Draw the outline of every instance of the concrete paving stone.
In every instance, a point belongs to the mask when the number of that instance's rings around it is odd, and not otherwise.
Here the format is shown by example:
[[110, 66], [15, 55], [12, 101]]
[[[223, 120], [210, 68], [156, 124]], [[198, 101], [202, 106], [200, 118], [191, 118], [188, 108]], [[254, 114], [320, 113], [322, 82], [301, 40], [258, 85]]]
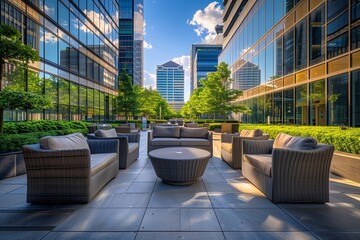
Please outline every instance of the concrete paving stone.
[[137, 235], [136, 240], [150, 240], [148, 239], [155, 240], [207, 240], [223, 240], [225, 239], [222, 233], [223, 232], [139, 232]]
[[102, 239], [111, 240], [134, 240], [136, 236], [136, 232], [51, 232], [42, 240], [98, 240]]
[[194, 192], [192, 193], [201, 192], [206, 192], [205, 186], [201, 180], [198, 180], [198, 181], [191, 185], [177, 186], [171, 185], [161, 182], [157, 182], [154, 189], [154, 192]]
[[302, 231], [305, 229], [297, 223], [281, 210], [272, 208], [267, 209], [263, 208], [261, 209], [215, 209], [216, 214], [218, 218], [223, 231], [289, 231]]
[[98, 209], [84, 208], [76, 211], [68, 218], [54, 229], [54, 231], [117, 231], [138, 231], [140, 224], [145, 212], [145, 209], [137, 208], [138, 209], [132, 208], [133, 209], [128, 208], [116, 209], [117, 208], [107, 209]]
[[154, 188], [155, 183], [139, 183], [135, 182], [130, 185], [126, 192], [129, 193], [152, 193], [152, 192]]
[[139, 231], [180, 231], [180, 209], [178, 208], [170, 208], [162, 209], [152, 208], [148, 208], [146, 211], [140, 227]]
[[231, 193], [209, 193], [209, 196], [213, 207], [216, 208], [279, 208], [264, 196], [254, 196], [253, 194]]
[[264, 196], [256, 187], [249, 182], [229, 182], [221, 183], [205, 182], [205, 186], [208, 193], [245, 193], [252, 194], [256, 196]]
[[96, 203], [92, 204], [93, 203], [89, 203], [87, 207], [96, 208], [146, 208], [149, 202], [149, 201], [151, 194], [145, 193], [115, 193], [107, 196]]
[[247, 240], [299, 240], [316, 240], [316, 239], [311, 233], [305, 232], [224, 232], [224, 234], [226, 238], [226, 240], [240, 240], [238, 239]]
[[218, 171], [216, 168], [207, 168], [205, 171], [203, 177], [202, 175], [202, 180], [205, 182], [225, 182], [225, 180], [222, 176]]
[[189, 192], [154, 192], [151, 197], [149, 204], [149, 207], [167, 208], [172, 207], [180, 207], [184, 208], [188, 207], [195, 208], [209, 208], [211, 207], [211, 203], [209, 198], [206, 192], [199, 192], [195, 193]]
[[339, 240], [343, 239], [346, 240], [359, 240], [360, 238], [360, 232], [334, 232], [326, 230], [327, 231], [316, 231], [312, 232], [314, 235], [320, 239], [333, 240]]
[[24, 185], [20, 185], [8, 184], [1, 184], [0, 187], [0, 195], [3, 195], [14, 191], [20, 188], [24, 187]]
[[337, 208], [333, 207], [331, 208], [283, 208], [283, 210], [289, 214], [295, 219], [305, 226], [307, 230], [314, 231], [318, 230], [345, 231], [349, 231], [360, 232], [360, 209], [356, 208]]
[[214, 211], [213, 209], [193, 209], [189, 208], [185, 209], [183, 207], [180, 211], [180, 230], [183, 231], [221, 231], [221, 228], [218, 221]]
[[38, 240], [43, 239], [43, 237], [49, 232], [47, 231], [0, 231], [0, 239], [3, 240]]

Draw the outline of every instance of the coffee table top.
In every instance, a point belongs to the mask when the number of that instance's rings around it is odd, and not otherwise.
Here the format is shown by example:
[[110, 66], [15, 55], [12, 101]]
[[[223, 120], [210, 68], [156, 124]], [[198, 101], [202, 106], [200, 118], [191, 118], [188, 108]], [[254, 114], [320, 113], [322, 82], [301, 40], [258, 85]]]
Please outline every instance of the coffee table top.
[[171, 160], [191, 160], [203, 158], [210, 158], [211, 154], [208, 151], [201, 149], [189, 147], [171, 147], [167, 148], [163, 148], [154, 150], [149, 152], [149, 157], [151, 158]]

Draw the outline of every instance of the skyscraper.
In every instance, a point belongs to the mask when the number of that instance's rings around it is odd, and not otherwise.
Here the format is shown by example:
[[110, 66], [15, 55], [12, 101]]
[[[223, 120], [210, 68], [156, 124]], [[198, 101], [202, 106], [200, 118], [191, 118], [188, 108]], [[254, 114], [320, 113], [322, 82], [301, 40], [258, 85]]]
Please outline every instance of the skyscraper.
[[[40, 56], [40, 61], [30, 65], [28, 70], [22, 80], [21, 86], [26, 90], [44, 94], [52, 99], [54, 108], [41, 111], [29, 111], [29, 119], [78, 120], [101, 122], [108, 122], [114, 119], [114, 99], [117, 94], [118, 56], [118, 29], [119, 4], [118, 0], [110, 1], [95, 0], [81, 1], [54, 1], [50, 0], [38, 1], [1, 1], [1, 23], [13, 26], [22, 33], [22, 40], [36, 50]], [[5, 120], [16, 121], [22, 120], [25, 115], [19, 111], [5, 111]], [[4, 87], [11, 87], [16, 81], [7, 80]], [[7, 63], [6, 72], [14, 68]], [[14, 77], [12, 73], [8, 78]]]
[[193, 44], [192, 47], [190, 57], [191, 55], [190, 62], [190, 94], [198, 87], [202, 85], [199, 80], [206, 77], [208, 72], [214, 72], [217, 70], [216, 67], [218, 64], [218, 57], [222, 49], [222, 45], [212, 44]]
[[132, 77], [134, 85], [143, 85], [143, 41], [144, 37], [143, 28], [144, 17], [143, 12], [143, 0], [119, 0], [120, 10], [119, 29], [120, 27], [119, 34], [120, 43], [119, 48], [119, 70], [126, 68], [127, 73]]
[[[272, 123], [307, 125], [343, 125], [360, 126], [360, 101], [356, 100], [360, 95], [360, 26], [359, 1], [335, 0], [244, 0], [242, 1], [223, 1], [224, 8], [223, 15], [224, 26], [223, 37], [223, 50], [219, 57], [219, 61], [227, 62], [233, 74], [238, 81], [235, 87], [244, 89], [244, 95], [238, 99], [239, 103], [246, 104], [252, 110], [251, 114], [242, 114], [240, 121], [251, 123], [266, 122], [269, 117]], [[254, 78], [260, 71], [260, 81]]]
[[157, 89], [162, 97], [169, 103], [170, 107], [176, 110], [180, 110], [184, 103], [184, 70], [182, 66], [172, 61], [170, 61], [162, 65], [158, 65], [156, 73], [157, 81]]

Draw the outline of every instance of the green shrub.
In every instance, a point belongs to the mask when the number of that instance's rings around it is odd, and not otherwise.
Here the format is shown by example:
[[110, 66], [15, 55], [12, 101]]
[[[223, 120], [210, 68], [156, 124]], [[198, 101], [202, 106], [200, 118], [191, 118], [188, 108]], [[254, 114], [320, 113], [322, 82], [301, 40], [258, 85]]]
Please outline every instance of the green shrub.
[[340, 127], [326, 126], [299, 126], [277, 125], [246, 124], [240, 124], [239, 131], [243, 129], [254, 129], [259, 128], [265, 133], [269, 134], [270, 138], [274, 138], [280, 133], [286, 133], [295, 136], [306, 136], [315, 138], [320, 143], [329, 144], [333, 144], [336, 150], [356, 154], [360, 154], [360, 128], [347, 128], [346, 130], [342, 130]]
[[209, 130], [214, 131], [215, 129], [219, 129], [220, 128], [221, 130], [221, 123], [210, 123], [209, 126]]

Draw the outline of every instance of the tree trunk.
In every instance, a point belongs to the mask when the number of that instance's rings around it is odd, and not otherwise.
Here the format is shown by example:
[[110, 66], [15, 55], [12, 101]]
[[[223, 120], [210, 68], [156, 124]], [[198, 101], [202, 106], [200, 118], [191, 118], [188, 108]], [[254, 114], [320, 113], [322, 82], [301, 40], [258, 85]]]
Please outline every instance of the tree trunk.
[[128, 123], [128, 114], [129, 113], [125, 112], [126, 124]]

